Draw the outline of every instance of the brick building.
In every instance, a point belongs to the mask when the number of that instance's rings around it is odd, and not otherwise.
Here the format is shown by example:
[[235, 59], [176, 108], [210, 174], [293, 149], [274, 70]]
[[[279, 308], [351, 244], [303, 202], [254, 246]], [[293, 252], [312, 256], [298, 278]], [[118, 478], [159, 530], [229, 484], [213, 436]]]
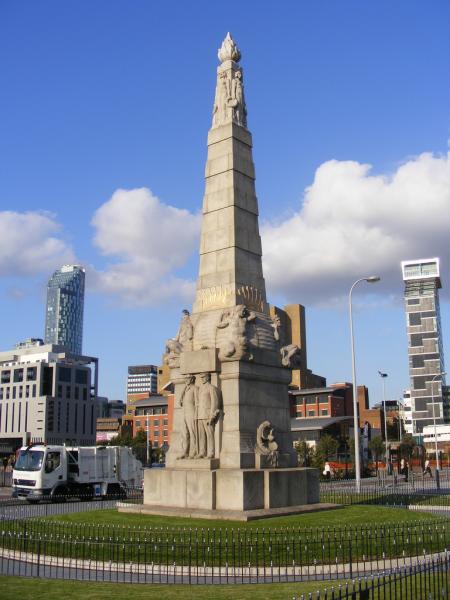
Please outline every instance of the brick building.
[[154, 395], [135, 402], [133, 408], [133, 414], [127, 416], [127, 422], [131, 423], [132, 434], [134, 437], [139, 430], [143, 430], [147, 433], [150, 444], [152, 448], [159, 448], [163, 446], [169, 446], [173, 423], [173, 409], [174, 397], [172, 393], [165, 396], [159, 395]]

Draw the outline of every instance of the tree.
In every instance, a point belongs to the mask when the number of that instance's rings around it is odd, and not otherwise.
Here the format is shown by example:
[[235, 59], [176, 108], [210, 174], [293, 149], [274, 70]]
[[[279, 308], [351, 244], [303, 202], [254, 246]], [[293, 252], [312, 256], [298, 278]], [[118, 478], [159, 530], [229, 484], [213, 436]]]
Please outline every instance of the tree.
[[375, 461], [376, 465], [376, 472], [378, 475], [378, 462], [384, 451], [384, 444], [382, 439], [378, 436], [371, 438], [369, 443], [369, 447], [372, 457]]
[[131, 442], [131, 446], [133, 449], [145, 447], [147, 446], [147, 435], [144, 429], [139, 429], [136, 434], [132, 439]]
[[322, 468], [325, 462], [329, 461], [329, 459], [335, 456], [338, 448], [339, 442], [329, 434], [324, 434], [320, 439], [317, 445], [316, 452], [316, 456], [314, 457], [317, 468]]
[[111, 439], [109, 443], [109, 445], [114, 446], [131, 446], [132, 440], [131, 434], [128, 432], [124, 432], [126, 433], [120, 433], [116, 436]]
[[416, 442], [414, 438], [411, 434], [405, 434], [402, 439], [400, 446], [400, 454], [408, 459], [411, 459], [414, 449], [416, 446]]
[[306, 467], [310, 466], [312, 459], [314, 455], [314, 448], [308, 445], [304, 439], [300, 441], [296, 442], [294, 446], [296, 450], [298, 455], [298, 459], [301, 466]]

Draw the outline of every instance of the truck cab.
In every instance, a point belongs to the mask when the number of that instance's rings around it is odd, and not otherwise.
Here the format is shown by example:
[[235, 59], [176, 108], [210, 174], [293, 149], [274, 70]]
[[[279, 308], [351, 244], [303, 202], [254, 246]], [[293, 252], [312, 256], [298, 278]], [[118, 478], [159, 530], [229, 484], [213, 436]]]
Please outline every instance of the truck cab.
[[20, 448], [13, 472], [13, 497], [23, 497], [30, 501], [38, 501], [44, 497], [49, 496], [54, 496], [56, 490], [64, 484], [67, 478], [67, 455], [60, 446], [42, 445], [41, 444]]

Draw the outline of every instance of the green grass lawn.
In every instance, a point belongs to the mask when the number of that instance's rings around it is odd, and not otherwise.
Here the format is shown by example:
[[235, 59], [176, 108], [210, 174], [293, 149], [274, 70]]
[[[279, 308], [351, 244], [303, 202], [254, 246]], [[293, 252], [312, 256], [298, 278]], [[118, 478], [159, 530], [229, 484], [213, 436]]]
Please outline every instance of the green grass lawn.
[[450, 521], [425, 513], [371, 506], [350, 506], [339, 509], [312, 514], [296, 515], [246, 523], [173, 518], [123, 513], [108, 509], [82, 513], [67, 514], [56, 517], [3, 522], [0, 534], [0, 544], [8, 548], [30, 552], [102, 561], [208, 566], [231, 565], [237, 566], [296, 565], [344, 563], [356, 560], [392, 558], [405, 554], [412, 555], [444, 550], [450, 542]]
[[[0, 576], [1, 600], [59, 600], [63, 597], [66, 600], [117, 600], [127, 599], [131, 597], [135, 600], [192, 600], [253, 600], [290, 600], [303, 594], [331, 588], [337, 582], [323, 581], [303, 583], [244, 585], [201, 585], [197, 586], [181, 585], [128, 584], [98, 583], [38, 579]], [[406, 597], [411, 598], [448, 597], [439, 595], [438, 588], [449, 590], [449, 578], [448, 573], [445, 578], [438, 578], [417, 579], [415, 585], [404, 579], [401, 586], [392, 587], [389, 596], [390, 600], [402, 600]], [[374, 600], [381, 600], [388, 596], [381, 590], [370, 597]], [[406, 596], [406, 591], [420, 594]], [[435, 592], [434, 596], [429, 596], [428, 592]]]
[[408, 523], [416, 523], [420, 521], [438, 521], [443, 519], [428, 513], [414, 512], [406, 510], [368, 505], [352, 505], [333, 510], [297, 515], [286, 516], [247, 522], [168, 517], [136, 514], [119, 512], [113, 509], [109, 510], [98, 510], [89, 512], [65, 514], [45, 519], [49, 522], [80, 524], [85, 523], [108, 527], [113, 526], [132, 528], [196, 528], [215, 529], [264, 530], [286, 527], [304, 530], [313, 528], [356, 527], [360, 526]]
[[32, 578], [23, 578], [0, 576], [1, 600], [16, 600], [20, 598], [24, 600], [73, 600], [82, 598], [84, 600], [118, 600], [127, 599], [131, 597], [135, 600], [150, 600], [154, 599], [175, 600], [183, 600], [187, 599], [204, 600], [214, 598], [214, 600], [266, 600], [291, 600], [294, 595], [300, 596], [301, 593], [313, 592], [326, 587], [331, 587], [331, 582], [283, 584], [235, 585], [200, 585], [196, 586], [180, 585], [132, 584], [97, 583], [70, 581], [48, 580]]

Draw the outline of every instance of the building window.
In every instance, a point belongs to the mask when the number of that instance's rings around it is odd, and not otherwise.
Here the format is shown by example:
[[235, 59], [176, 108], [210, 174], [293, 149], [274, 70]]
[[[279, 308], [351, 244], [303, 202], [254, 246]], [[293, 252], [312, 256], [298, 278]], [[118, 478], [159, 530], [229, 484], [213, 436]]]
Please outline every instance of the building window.
[[140, 428], [141, 426], [141, 421], [136, 420], [135, 423], [136, 428]]
[[308, 416], [310, 417], [314, 417], [315, 415], [315, 411], [313, 410], [308, 410]]
[[83, 390], [83, 400], [86, 401], [87, 399], [87, 388], [84, 387]]
[[159, 431], [154, 431], [153, 436], [154, 437], [159, 437], [160, 433]]
[[28, 367], [27, 370], [27, 381], [35, 381], [37, 377], [37, 368], [35, 367]]
[[166, 419], [163, 420], [163, 425], [166, 426], [168, 426], [168, 420]]
[[33, 384], [32, 389], [32, 397], [36, 397], [36, 384]]
[[8, 370], [4, 370], [6, 371], [2, 371], [1, 376], [1, 384], [10, 383], [10, 371]]
[[30, 386], [28, 385], [26, 385], [25, 392], [25, 397], [28, 398], [29, 398], [30, 392]]
[[71, 386], [67, 385], [69, 386], [66, 386], [66, 398], [69, 399], [71, 398]]
[[13, 386], [13, 394], [12, 396], [14, 400], [16, 397], [16, 386]]
[[6, 388], [6, 399], [10, 399], [10, 388], [8, 388], [10, 387]]
[[163, 433], [164, 438], [166, 438], [168, 435], [168, 431], [166, 430], [164, 430]]
[[15, 383], [19, 383], [23, 382], [23, 367], [22, 369], [18, 369], [14, 370], [14, 381]]
[[58, 385], [58, 392], [57, 394], [58, 398], [62, 398], [62, 385]]
[[158, 446], [158, 441], [154, 441], [153, 444], [153, 448], [158, 448], [159, 444]]
[[3, 400], [4, 390], [4, 388], [0, 387], [0, 400]]
[[414, 368], [420, 368], [425, 366], [424, 356], [420, 355], [413, 355], [410, 359], [411, 367]]
[[153, 421], [153, 425], [156, 427], [160, 426], [159, 425], [159, 421], [160, 420], [156, 419]]
[[59, 381], [67, 383], [71, 383], [71, 369], [67, 367], [59, 367], [58, 373], [58, 377]]
[[409, 316], [409, 325], [412, 326], [416, 326], [421, 325], [421, 314], [416, 312], [414, 313], [410, 313]]
[[321, 415], [324, 416], [328, 416], [328, 409], [321, 409]]
[[23, 396], [23, 386], [21, 386], [23, 385], [19, 386], [18, 395], [19, 398], [22, 398]]
[[77, 386], [75, 386], [74, 390], [74, 394], [75, 400], [78, 400], [79, 398], [79, 387]]
[[306, 398], [306, 404], [316, 404], [316, 398], [314, 397], [310, 397]]

